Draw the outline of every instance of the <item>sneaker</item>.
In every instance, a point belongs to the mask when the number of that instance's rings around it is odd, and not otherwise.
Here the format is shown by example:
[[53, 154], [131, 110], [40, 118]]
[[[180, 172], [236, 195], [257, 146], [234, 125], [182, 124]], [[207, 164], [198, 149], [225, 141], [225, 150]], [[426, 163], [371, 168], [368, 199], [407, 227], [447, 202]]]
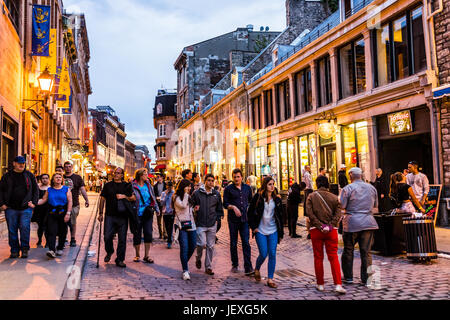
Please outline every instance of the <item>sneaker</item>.
[[295, 234], [290, 237], [292, 238], [302, 238], [302, 236], [300, 235]]
[[25, 259], [28, 258], [28, 252], [30, 251], [23, 249], [25, 250], [22, 250], [21, 258]]
[[245, 275], [248, 276], [253, 276], [255, 273], [256, 272], [252, 269], [253, 270], [249, 270], [245, 272]]
[[171, 243], [168, 243], [167, 246], [168, 249], [171, 249]]
[[343, 279], [342, 282], [346, 284], [353, 284], [353, 279]]
[[346, 294], [346, 290], [341, 286], [343, 285], [336, 285], [335, 289], [335, 293], [336, 292], [340, 294]]
[[210, 276], [214, 275], [214, 271], [213, 273], [212, 269], [206, 269], [205, 273], [208, 275], [212, 275]]
[[311, 235], [309, 233], [307, 236], [308, 241], [309, 240], [311, 240]]
[[202, 264], [201, 261], [202, 260], [196, 260], [196, 267], [197, 269], [201, 269]]
[[188, 281], [186, 280], [190, 280], [190, 275], [188, 271], [184, 271], [186, 272], [183, 272], [182, 276], [183, 280]]
[[70, 243], [70, 247], [76, 247], [76, 240], [75, 239], [71, 239]]
[[316, 285], [316, 289], [319, 291], [324, 291], [324, 285]]
[[47, 256], [50, 258], [54, 258], [52, 259], [56, 258], [56, 255], [54, 251], [50, 250], [47, 252]]
[[105, 264], [106, 263], [110, 262], [112, 254], [111, 256], [111, 254], [107, 254], [104, 259]]
[[63, 254], [63, 250], [57, 250], [56, 253], [57, 256], [62, 256]]
[[126, 264], [122, 261], [116, 261], [116, 266], [122, 268], [126, 268]]
[[14, 259], [19, 258], [19, 253], [17, 252], [13, 252], [15, 253], [11, 253], [10, 258], [10, 259]]
[[231, 272], [234, 273], [238, 273], [239, 272], [238, 267], [232, 267]]

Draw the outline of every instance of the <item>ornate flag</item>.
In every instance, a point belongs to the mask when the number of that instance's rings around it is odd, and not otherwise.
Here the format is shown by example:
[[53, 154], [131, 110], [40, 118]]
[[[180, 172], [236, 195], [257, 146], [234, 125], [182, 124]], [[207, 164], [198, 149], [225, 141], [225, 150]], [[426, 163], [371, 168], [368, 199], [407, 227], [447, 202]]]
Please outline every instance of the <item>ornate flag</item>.
[[59, 82], [57, 101], [57, 104], [58, 108], [68, 109], [69, 107], [69, 101], [68, 97], [69, 97], [71, 93], [70, 86], [70, 78], [67, 60], [64, 57]]
[[62, 115], [72, 115], [72, 95], [71, 93], [68, 99], [67, 98], [68, 104], [68, 108], [65, 108], [60, 111], [62, 111]]
[[47, 68], [50, 74], [57, 74], [56, 70], [57, 46], [57, 30], [55, 29], [51, 29], [50, 32], [49, 54], [49, 56], [47, 57], [41, 57], [40, 60], [41, 65], [40, 70], [42, 71], [46, 69]]
[[49, 57], [50, 32], [50, 13], [51, 9], [50, 6], [33, 5], [32, 26], [32, 55], [37, 56], [42, 56]]

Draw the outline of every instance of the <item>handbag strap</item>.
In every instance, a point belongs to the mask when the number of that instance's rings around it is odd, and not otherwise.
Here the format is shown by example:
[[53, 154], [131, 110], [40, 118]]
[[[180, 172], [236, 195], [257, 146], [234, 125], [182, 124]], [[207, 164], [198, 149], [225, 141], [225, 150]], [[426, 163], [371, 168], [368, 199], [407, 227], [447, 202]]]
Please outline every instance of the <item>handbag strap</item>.
[[320, 193], [317, 191], [316, 192], [316, 193], [320, 198], [332, 215], [333, 211], [332, 210], [327, 203]]

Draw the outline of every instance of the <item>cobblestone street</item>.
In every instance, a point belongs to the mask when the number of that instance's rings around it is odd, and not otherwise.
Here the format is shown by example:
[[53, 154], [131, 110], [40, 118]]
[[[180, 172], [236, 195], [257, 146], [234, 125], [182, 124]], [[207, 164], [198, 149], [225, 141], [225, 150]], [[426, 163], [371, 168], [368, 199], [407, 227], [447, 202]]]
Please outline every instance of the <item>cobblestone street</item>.
[[[181, 268], [178, 245], [174, 245], [172, 249], [167, 249], [165, 242], [156, 238], [149, 255], [155, 260], [155, 264], [137, 263], [133, 262], [134, 253], [131, 234], [128, 238], [126, 262], [127, 269], [117, 268], [113, 262], [106, 264], [102, 261], [105, 255], [102, 242], [102, 249], [100, 255], [100, 268], [96, 268], [97, 255], [93, 255], [87, 259], [82, 280], [79, 299], [84, 300], [127, 300], [131, 299], [172, 300], [184, 299], [189, 300], [277, 300], [380, 300], [384, 299], [409, 300], [413, 299], [426, 300], [430, 299], [441, 300], [449, 299], [450, 281], [450, 260], [441, 258], [428, 265], [413, 264], [403, 256], [393, 257], [384, 257], [373, 254], [373, 264], [379, 268], [380, 282], [376, 285], [377, 289], [370, 289], [359, 284], [359, 256], [355, 251], [354, 276], [355, 284], [345, 286], [348, 294], [339, 296], [333, 292], [332, 280], [328, 260], [324, 261], [326, 283], [324, 292], [320, 292], [315, 289], [315, 283], [312, 248], [309, 240], [306, 240], [306, 229], [300, 225], [297, 232], [304, 237], [300, 239], [285, 238], [278, 248], [277, 262], [275, 280], [279, 285], [278, 289], [270, 289], [264, 280], [257, 284], [252, 277], [245, 277], [241, 264], [239, 274], [231, 273], [231, 266], [229, 250], [228, 229], [225, 222], [218, 235], [219, 240], [216, 246], [216, 251], [213, 263], [214, 276], [206, 276], [203, 269], [197, 270], [195, 266], [195, 252], [190, 261], [191, 281], [182, 281], [181, 276]], [[98, 223], [89, 250], [96, 251], [98, 244]], [[252, 254], [252, 264], [256, 263], [257, 249], [255, 240], [251, 238]], [[262, 277], [267, 276], [267, 260], [261, 268]], [[242, 264], [242, 252], [239, 246], [239, 260]], [[155, 219], [154, 235], [158, 234]]]

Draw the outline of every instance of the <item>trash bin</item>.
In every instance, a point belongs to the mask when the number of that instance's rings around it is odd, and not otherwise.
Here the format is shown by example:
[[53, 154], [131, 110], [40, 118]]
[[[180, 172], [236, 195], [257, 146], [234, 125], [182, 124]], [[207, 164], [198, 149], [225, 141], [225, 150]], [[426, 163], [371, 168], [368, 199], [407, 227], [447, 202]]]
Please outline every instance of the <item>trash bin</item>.
[[417, 261], [429, 261], [432, 259], [437, 259], [437, 250], [435, 233], [434, 220], [432, 217], [423, 217], [421, 218], [404, 218], [403, 222], [405, 233], [407, 257]]
[[406, 250], [406, 246], [403, 223], [403, 218], [411, 215], [407, 214], [401, 214], [391, 215], [390, 212], [375, 214], [374, 217], [380, 229], [374, 231], [374, 242], [372, 246], [372, 251], [379, 251], [382, 255], [386, 256], [390, 256], [394, 255], [401, 254]]

